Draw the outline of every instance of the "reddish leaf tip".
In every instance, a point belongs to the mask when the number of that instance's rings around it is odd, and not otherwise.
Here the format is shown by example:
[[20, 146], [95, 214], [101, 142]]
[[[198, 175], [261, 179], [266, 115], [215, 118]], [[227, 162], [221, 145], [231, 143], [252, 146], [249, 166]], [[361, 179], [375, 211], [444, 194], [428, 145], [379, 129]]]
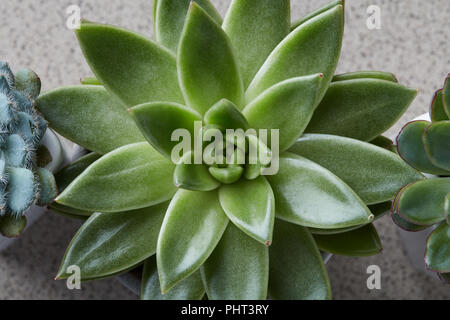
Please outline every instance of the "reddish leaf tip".
[[270, 246], [271, 244], [271, 243], [268, 239], [265, 243], [266, 246]]
[[319, 73], [318, 77], [319, 75], [319, 78], [323, 78], [324, 77], [323, 73]]

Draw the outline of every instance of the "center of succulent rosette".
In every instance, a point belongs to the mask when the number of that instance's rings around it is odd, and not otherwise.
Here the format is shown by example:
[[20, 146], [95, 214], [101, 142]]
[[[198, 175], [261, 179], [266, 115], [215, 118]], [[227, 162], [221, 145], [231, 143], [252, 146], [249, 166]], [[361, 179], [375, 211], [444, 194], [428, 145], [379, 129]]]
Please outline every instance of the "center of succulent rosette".
[[240, 112], [230, 101], [223, 99], [213, 106], [205, 115], [203, 121], [195, 121], [194, 128], [193, 147], [186, 152], [185, 148], [180, 148], [184, 151], [178, 162], [174, 174], [174, 181], [177, 187], [197, 191], [207, 191], [215, 189], [221, 184], [232, 184], [244, 178], [250, 180], [255, 179], [261, 175], [276, 173], [277, 169], [273, 173], [272, 161], [273, 155], [272, 150], [268, 147], [267, 138], [275, 139], [278, 135], [263, 129], [257, 130], [250, 128], [245, 118]]

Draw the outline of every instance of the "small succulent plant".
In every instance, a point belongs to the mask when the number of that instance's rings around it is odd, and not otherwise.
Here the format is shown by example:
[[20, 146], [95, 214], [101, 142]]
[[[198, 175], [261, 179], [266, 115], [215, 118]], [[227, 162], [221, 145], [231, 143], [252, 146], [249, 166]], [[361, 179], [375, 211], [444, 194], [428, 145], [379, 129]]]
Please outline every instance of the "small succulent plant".
[[[372, 222], [388, 210], [398, 188], [424, 177], [391, 152], [390, 141], [380, 135], [396, 122], [417, 94], [415, 90], [400, 85], [392, 74], [381, 72], [357, 72], [334, 76], [340, 53], [344, 24], [344, 1], [335, 1], [290, 26], [290, 0], [233, 0], [224, 21], [209, 1], [157, 0], [154, 5], [155, 41], [121, 28], [84, 21], [76, 33], [83, 52], [96, 77], [83, 80], [83, 85], [59, 88], [43, 94], [38, 101], [39, 108], [55, 131], [93, 152], [64, 169], [56, 176], [62, 191], [53, 206], [57, 212], [70, 216], [88, 218], [70, 244], [57, 275], [58, 279], [70, 277], [67, 266], [79, 265], [83, 281], [116, 275], [144, 264], [141, 297], [145, 299], [201, 299], [206, 293], [209, 299], [291, 299], [330, 299], [331, 289], [320, 251], [350, 256], [372, 255], [381, 251], [381, 243]], [[279, 129], [279, 147], [257, 136], [247, 137], [240, 149], [245, 160], [249, 148], [254, 145], [272, 160], [268, 162], [222, 164], [218, 162], [189, 164], [184, 161], [173, 163], [171, 155], [177, 143], [171, 140], [174, 131], [181, 128], [195, 136], [196, 120], [204, 133], [213, 128], [221, 132], [228, 129]], [[279, 169], [272, 175], [261, 174], [275, 159], [279, 150]], [[185, 160], [193, 156], [188, 148], [180, 157]]]
[[449, 218], [450, 196], [450, 74], [446, 79], [444, 87], [436, 92], [431, 102], [430, 115], [431, 122], [423, 120], [413, 121], [407, 124], [397, 137], [397, 147], [399, 155], [414, 168], [430, 175], [429, 179], [407, 185], [398, 192], [392, 207], [392, 219], [400, 227], [408, 231], [420, 231], [432, 227], [436, 228], [430, 235], [426, 243], [425, 261], [427, 268], [438, 273], [444, 282], [450, 283], [450, 222]]
[[0, 232], [5, 236], [11, 237], [18, 236], [26, 225], [26, 219], [23, 214], [35, 202], [39, 205], [46, 205], [52, 202], [57, 194], [55, 181], [51, 172], [41, 166], [46, 165], [45, 159], [49, 160], [49, 154], [41, 145], [41, 141], [47, 129], [47, 124], [44, 118], [35, 110], [35, 99], [39, 96], [41, 83], [37, 75], [28, 69], [18, 71], [15, 76], [6, 62], [0, 62], [0, 211]]

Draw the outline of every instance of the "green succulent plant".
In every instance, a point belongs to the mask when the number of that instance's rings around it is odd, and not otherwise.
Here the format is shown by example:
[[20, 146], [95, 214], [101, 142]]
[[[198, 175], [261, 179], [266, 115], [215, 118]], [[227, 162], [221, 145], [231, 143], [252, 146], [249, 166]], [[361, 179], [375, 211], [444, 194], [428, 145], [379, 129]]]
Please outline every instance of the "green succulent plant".
[[35, 99], [39, 96], [41, 84], [37, 75], [29, 69], [21, 70], [14, 75], [9, 66], [6, 62], [0, 62], [0, 234], [9, 237], [15, 237], [19, 235], [27, 224], [24, 212], [35, 202], [39, 205], [46, 205], [52, 202], [57, 193], [54, 177], [52, 173], [43, 167], [49, 160], [49, 154], [40, 143], [47, 129], [47, 124], [44, 118], [35, 110]]
[[[333, 77], [339, 58], [344, 26], [344, 1], [335, 1], [290, 27], [290, 0], [233, 0], [223, 21], [209, 1], [156, 0], [154, 4], [154, 26], [156, 41], [116, 27], [84, 21], [76, 33], [83, 52], [95, 76], [82, 81], [86, 85], [58, 88], [39, 97], [38, 105], [54, 130], [93, 152], [62, 170], [56, 177], [62, 192], [53, 205], [56, 212], [75, 217], [88, 218], [69, 245], [57, 276], [60, 280], [69, 276], [67, 266], [79, 265], [83, 281], [118, 275], [144, 263], [141, 298], [146, 299], [201, 299], [206, 294], [209, 299], [297, 299], [325, 299], [331, 297], [330, 284], [319, 249], [330, 253], [351, 256], [373, 255], [381, 251], [381, 243], [372, 222], [387, 212], [398, 188], [424, 177], [391, 152], [391, 141], [379, 136], [394, 124], [415, 97], [418, 91], [401, 86], [392, 74], [381, 72], [355, 72]], [[204, 129], [279, 129], [279, 171], [272, 175], [261, 175], [267, 163], [196, 164], [172, 163], [171, 153], [176, 143], [171, 140], [173, 130], [182, 128], [195, 135], [195, 121], [201, 121]], [[275, 147], [254, 136], [247, 138], [241, 152], [245, 159], [249, 146], [255, 146], [275, 162]], [[187, 150], [181, 159], [194, 156]]]
[[431, 175], [428, 179], [407, 185], [398, 192], [392, 207], [392, 219], [400, 227], [408, 231], [420, 231], [432, 227], [436, 227], [427, 240], [425, 256], [426, 267], [438, 273], [444, 282], [450, 283], [450, 223], [449, 219], [450, 183], [450, 73], [445, 80], [444, 87], [436, 92], [432, 100], [429, 114], [431, 122], [423, 120], [413, 121], [407, 124], [398, 135], [397, 140], [398, 154], [409, 164], [418, 170]]

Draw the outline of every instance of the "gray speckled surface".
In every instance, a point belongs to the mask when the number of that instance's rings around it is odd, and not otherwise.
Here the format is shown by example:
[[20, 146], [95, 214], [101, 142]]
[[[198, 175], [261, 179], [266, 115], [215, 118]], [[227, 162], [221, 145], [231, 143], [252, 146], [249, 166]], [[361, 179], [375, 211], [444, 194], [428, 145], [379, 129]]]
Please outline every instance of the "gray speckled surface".
[[[445, 76], [450, 70], [450, 0], [347, 0], [347, 23], [339, 72], [372, 69], [384, 70], [394, 72], [402, 83], [420, 89], [420, 93], [408, 112], [389, 133], [396, 133], [406, 121], [427, 111], [432, 93], [442, 85]], [[14, 68], [30, 67], [42, 77], [44, 91], [62, 85], [76, 84], [81, 77], [90, 75], [72, 32], [65, 27], [66, 9], [71, 3], [80, 5], [83, 17], [92, 20], [114, 24], [136, 30], [148, 36], [152, 35], [151, 11], [152, 5], [150, 0], [87, 0], [83, 1], [39, 0], [2, 0], [0, 14], [0, 58], [8, 60]], [[11, 247], [0, 254], [0, 299], [131, 299], [135, 297], [113, 278], [90, 283], [84, 283], [80, 291], [68, 291], [64, 282], [53, 280], [65, 248], [81, 223], [49, 213], [28, 230], [26, 234]], [[328, 267], [335, 299], [450, 299], [450, 287], [445, 287], [411, 267], [402, 250], [396, 228], [386, 216], [376, 223], [385, 249], [379, 256], [363, 258], [334, 257]], [[368, 290], [366, 286], [366, 267], [372, 264], [380, 265], [382, 273], [382, 290]], [[367, 8], [371, 4], [379, 5], [381, 9], [382, 26], [381, 30], [368, 30], [366, 26]], [[328, 1], [292, 0], [293, 17], [297, 18]], [[230, 1], [213, 0], [223, 15]]]

